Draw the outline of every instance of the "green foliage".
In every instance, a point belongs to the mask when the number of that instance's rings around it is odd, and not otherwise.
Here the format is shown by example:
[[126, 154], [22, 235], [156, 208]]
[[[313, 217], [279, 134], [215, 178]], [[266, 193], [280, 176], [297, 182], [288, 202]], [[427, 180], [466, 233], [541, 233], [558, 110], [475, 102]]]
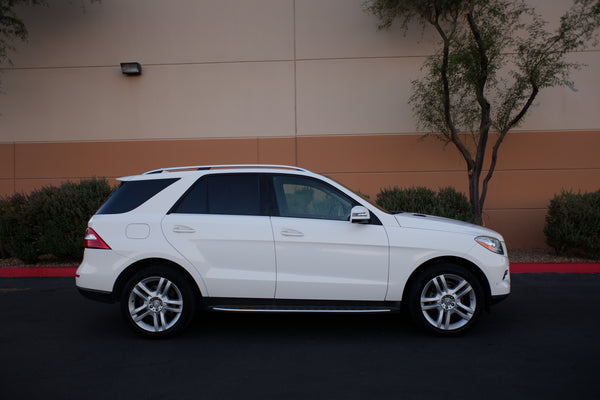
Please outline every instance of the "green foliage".
[[24, 23], [17, 15], [14, 9], [16, 7], [24, 5], [36, 5], [45, 4], [45, 1], [41, 0], [0, 0], [0, 63], [10, 62], [9, 55], [8, 57], [9, 52], [14, 50], [13, 41], [16, 40], [20, 40], [25, 41], [28, 36], [28, 32]]
[[563, 191], [560, 195], [556, 195], [551, 201], [548, 210], [544, 232], [546, 236], [546, 243], [560, 255], [571, 255], [580, 256], [592, 259], [600, 260], [600, 190], [592, 193], [577, 194], [570, 192]]
[[441, 188], [437, 193], [434, 191], [425, 187], [415, 187], [402, 189], [395, 187], [383, 189], [377, 194], [376, 203], [381, 207], [392, 212], [404, 211], [438, 216], [471, 222], [475, 221], [474, 216], [469, 203], [465, 195], [451, 187]]
[[[569, 75], [579, 64], [567, 61], [568, 53], [579, 51], [596, 42], [598, 28], [600, 24], [600, 0], [575, 0], [573, 6], [562, 16], [557, 30], [548, 30], [546, 21], [522, 0], [367, 0], [363, 5], [364, 9], [379, 18], [379, 29], [390, 28], [396, 21], [406, 31], [411, 22], [418, 22], [423, 28], [430, 27], [437, 33], [439, 40], [437, 50], [423, 65], [424, 77], [412, 82], [413, 90], [410, 102], [419, 125], [445, 143], [454, 145], [466, 162], [469, 180], [469, 197], [476, 220], [480, 222], [488, 185], [496, 166], [499, 148], [508, 132], [523, 121], [541, 89], [571, 84]], [[492, 157], [488, 167], [485, 160], [489, 143], [492, 147]], [[487, 169], [482, 182], [482, 172]]]
[[0, 241], [10, 255], [18, 258], [27, 263], [35, 263], [40, 255], [49, 254], [64, 258], [81, 258], [83, 253], [83, 244], [82, 240], [87, 226], [87, 222], [114, 190], [105, 179], [90, 179], [75, 183], [69, 182], [57, 187], [44, 187], [27, 195], [18, 194], [11, 197], [0, 200]]
[[27, 263], [32, 263], [36, 261], [38, 257], [38, 253], [35, 247], [35, 237], [32, 226], [32, 222], [26, 210], [28, 206], [28, 197], [21, 194], [17, 194], [11, 197], [0, 200], [0, 242], [8, 254], [16, 257]]

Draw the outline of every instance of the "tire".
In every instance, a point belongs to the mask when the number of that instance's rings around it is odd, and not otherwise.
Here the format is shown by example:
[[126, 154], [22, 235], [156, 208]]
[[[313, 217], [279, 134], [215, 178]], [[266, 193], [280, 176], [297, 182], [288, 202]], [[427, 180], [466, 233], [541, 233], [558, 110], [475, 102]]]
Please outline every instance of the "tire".
[[163, 338], [170, 337], [181, 332], [191, 321], [194, 315], [196, 302], [194, 293], [188, 280], [179, 272], [170, 268], [161, 266], [153, 266], [142, 270], [129, 279], [125, 285], [121, 295], [121, 311], [129, 326], [137, 333], [144, 336], [154, 338]]
[[476, 322], [485, 306], [485, 301], [482, 286], [478, 279], [465, 268], [452, 264], [437, 264], [420, 273], [409, 289], [408, 295], [409, 311], [414, 322], [426, 330], [442, 336], [449, 336], [462, 333], [471, 327]]

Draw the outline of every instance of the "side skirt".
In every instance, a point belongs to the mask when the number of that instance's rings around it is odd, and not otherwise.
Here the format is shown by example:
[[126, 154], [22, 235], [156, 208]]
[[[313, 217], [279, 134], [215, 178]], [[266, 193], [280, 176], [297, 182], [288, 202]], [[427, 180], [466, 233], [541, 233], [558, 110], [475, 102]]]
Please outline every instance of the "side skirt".
[[204, 304], [209, 310], [218, 311], [251, 312], [312, 312], [351, 313], [357, 313], [392, 312], [400, 310], [400, 302], [372, 301], [351, 301], [329, 300], [304, 300], [282, 299], [228, 298], [204, 298]]

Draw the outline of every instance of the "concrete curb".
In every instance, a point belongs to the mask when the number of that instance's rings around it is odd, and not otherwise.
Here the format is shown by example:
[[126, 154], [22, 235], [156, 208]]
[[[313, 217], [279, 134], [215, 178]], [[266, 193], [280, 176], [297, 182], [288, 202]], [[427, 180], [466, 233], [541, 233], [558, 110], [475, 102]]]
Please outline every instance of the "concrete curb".
[[[600, 273], [600, 263], [511, 263], [511, 274], [532, 273]], [[75, 277], [77, 267], [4, 267], [0, 269], [0, 277], [16, 278], [23, 277]]]

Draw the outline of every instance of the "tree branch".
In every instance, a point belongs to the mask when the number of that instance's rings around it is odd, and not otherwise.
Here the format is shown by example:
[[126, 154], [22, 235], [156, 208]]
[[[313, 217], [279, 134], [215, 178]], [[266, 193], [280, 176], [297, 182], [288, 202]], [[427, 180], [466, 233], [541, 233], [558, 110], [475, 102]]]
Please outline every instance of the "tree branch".
[[496, 167], [499, 149], [508, 132], [515, 125], [522, 119], [532, 105], [534, 100], [539, 92], [539, 89], [535, 83], [536, 82], [531, 81], [532, 91], [527, 101], [521, 110], [502, 130], [493, 148], [492, 154], [492, 158], [489, 170], [484, 179], [482, 187], [481, 204], [485, 202], [487, 191], [488, 183], [491, 179]]
[[444, 30], [439, 23], [439, 14], [436, 9], [436, 14], [435, 19], [432, 23], [443, 41], [442, 64], [440, 70], [443, 92], [444, 114], [445, 121], [450, 131], [450, 139], [462, 155], [467, 164], [469, 174], [473, 169], [475, 164], [472, 157], [467, 148], [461, 140], [459, 136], [455, 125], [451, 115], [450, 104], [451, 106], [450, 92], [448, 74], [449, 53], [450, 41]]

